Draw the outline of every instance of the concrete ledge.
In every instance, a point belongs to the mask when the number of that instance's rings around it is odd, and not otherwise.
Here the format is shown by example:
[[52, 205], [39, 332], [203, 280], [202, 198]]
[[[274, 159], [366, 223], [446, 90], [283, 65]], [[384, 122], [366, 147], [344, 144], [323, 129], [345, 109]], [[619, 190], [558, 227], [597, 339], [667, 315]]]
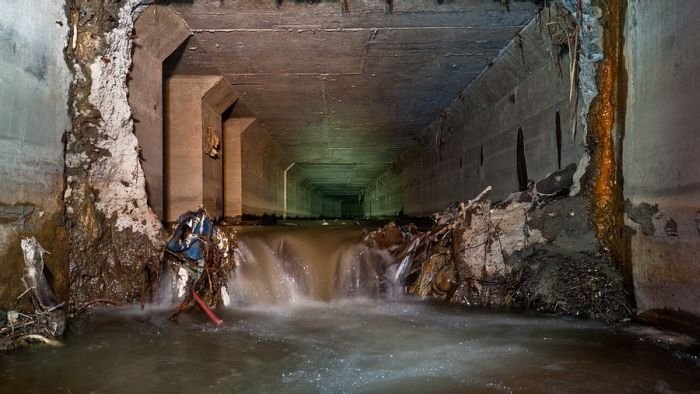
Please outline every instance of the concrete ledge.
[[152, 56], [162, 62], [176, 50], [192, 33], [182, 19], [170, 6], [162, 5], [150, 5], [147, 9], [143, 11], [135, 23], [134, 28], [135, 37], [134, 42], [138, 51], [140, 47]]

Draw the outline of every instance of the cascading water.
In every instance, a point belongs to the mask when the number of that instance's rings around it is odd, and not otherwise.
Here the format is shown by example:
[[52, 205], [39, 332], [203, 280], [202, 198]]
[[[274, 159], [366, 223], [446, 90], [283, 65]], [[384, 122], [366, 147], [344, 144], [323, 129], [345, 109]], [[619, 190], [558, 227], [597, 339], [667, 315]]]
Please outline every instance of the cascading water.
[[308, 299], [326, 301], [345, 298], [376, 298], [382, 296], [398, 297], [403, 293], [403, 283], [410, 260], [396, 262], [387, 251], [372, 248], [363, 243], [359, 229], [336, 229], [332, 231], [311, 229], [281, 232], [265, 231], [242, 233], [239, 242], [239, 250], [236, 256], [236, 267], [229, 287], [232, 294], [232, 302], [239, 305], [292, 303]]

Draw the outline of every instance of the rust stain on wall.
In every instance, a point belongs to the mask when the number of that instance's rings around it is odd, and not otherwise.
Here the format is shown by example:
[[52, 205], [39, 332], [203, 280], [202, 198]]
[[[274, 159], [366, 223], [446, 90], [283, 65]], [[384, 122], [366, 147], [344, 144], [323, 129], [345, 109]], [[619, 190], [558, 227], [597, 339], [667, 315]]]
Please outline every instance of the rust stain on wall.
[[590, 131], [589, 142], [593, 149], [594, 173], [591, 182], [592, 212], [597, 236], [606, 252], [610, 253], [623, 271], [627, 274], [628, 268], [623, 216], [624, 210], [622, 169], [621, 165], [622, 139], [624, 135], [624, 122], [627, 87], [623, 53], [624, 44], [622, 30], [624, 26], [626, 4], [626, 0], [606, 0], [599, 3], [603, 13], [603, 23], [605, 27], [603, 41], [605, 56], [598, 69], [597, 82], [599, 93], [594, 102], [588, 119]]

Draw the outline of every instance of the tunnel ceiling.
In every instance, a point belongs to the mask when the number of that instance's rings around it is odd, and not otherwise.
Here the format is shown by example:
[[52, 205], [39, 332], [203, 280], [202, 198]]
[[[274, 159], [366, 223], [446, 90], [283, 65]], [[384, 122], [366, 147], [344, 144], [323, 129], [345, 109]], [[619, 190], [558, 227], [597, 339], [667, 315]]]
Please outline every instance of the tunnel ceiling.
[[217, 72], [227, 77], [246, 105], [282, 147], [289, 162], [294, 162], [315, 189], [329, 196], [353, 196], [372, 183], [400, 153], [413, 143], [430, 122], [477, 76], [536, 13], [538, 6], [530, 1], [472, 0], [394, 0], [393, 11], [385, 14], [384, 0], [349, 0], [349, 13], [342, 12], [340, 1], [284, 1], [276, 8], [274, 0], [178, 0], [171, 5], [194, 33], [171, 72], [178, 74], [205, 74]]

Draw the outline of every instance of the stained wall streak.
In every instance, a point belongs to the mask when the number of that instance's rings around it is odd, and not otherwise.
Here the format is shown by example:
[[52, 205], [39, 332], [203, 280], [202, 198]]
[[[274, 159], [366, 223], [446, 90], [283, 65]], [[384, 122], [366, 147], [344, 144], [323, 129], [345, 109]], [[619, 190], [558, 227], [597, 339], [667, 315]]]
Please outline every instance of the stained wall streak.
[[133, 132], [133, 124], [127, 98], [126, 78], [131, 62], [131, 34], [135, 19], [149, 1], [133, 0], [117, 3], [94, 0], [73, 0], [69, 7], [71, 37], [66, 59], [76, 73], [72, 85], [72, 131], [68, 133], [66, 145], [66, 189], [64, 195], [71, 242], [70, 255], [70, 302], [72, 309], [95, 298], [109, 298], [119, 301], [136, 301], [144, 295], [146, 284], [157, 272], [157, 255], [161, 245], [161, 224], [147, 205], [144, 174], [138, 157], [138, 144]]
[[623, 239], [623, 216], [622, 183], [619, 160], [616, 154], [622, 140], [616, 141], [616, 136], [624, 136], [624, 93], [626, 92], [624, 84], [624, 66], [622, 32], [624, 24], [624, 10], [626, 6], [624, 0], [608, 0], [603, 7], [603, 16], [606, 29], [603, 38], [605, 57], [599, 66], [597, 76], [599, 94], [593, 102], [588, 120], [589, 134], [589, 143], [592, 149], [591, 197], [596, 233], [604, 249], [611, 252], [620, 265], [624, 265], [625, 249]]

